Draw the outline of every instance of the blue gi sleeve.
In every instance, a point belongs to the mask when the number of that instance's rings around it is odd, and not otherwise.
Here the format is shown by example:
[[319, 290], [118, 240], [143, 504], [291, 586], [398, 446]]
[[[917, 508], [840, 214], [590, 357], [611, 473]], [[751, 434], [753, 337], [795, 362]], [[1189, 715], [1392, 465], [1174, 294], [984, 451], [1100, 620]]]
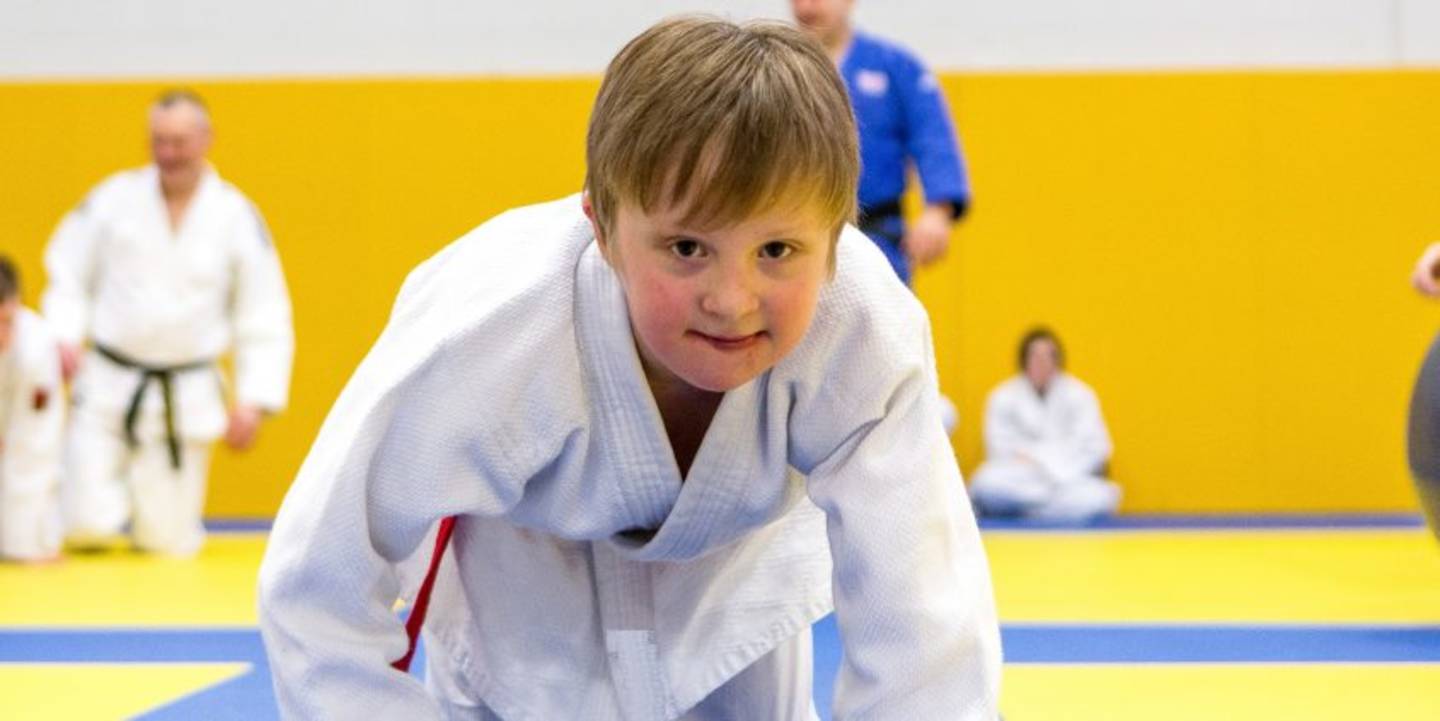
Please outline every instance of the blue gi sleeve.
[[970, 193], [967, 175], [958, 140], [943, 93], [935, 76], [913, 57], [904, 57], [892, 70], [894, 79], [909, 131], [906, 140], [906, 150], [918, 169], [927, 204], [946, 202], [952, 203], [954, 216], [959, 217], [969, 205]]

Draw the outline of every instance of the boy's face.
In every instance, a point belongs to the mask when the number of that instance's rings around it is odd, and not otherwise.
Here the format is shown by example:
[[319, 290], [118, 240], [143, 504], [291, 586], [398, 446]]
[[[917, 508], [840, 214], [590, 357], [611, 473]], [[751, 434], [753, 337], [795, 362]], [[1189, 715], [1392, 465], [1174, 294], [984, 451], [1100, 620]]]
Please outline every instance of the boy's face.
[[[596, 228], [602, 251], [619, 276], [626, 295], [632, 329], [650, 382], [664, 384], [678, 381], [700, 390], [722, 392], [741, 386], [775, 365], [800, 343], [812, 319], [820, 290], [829, 275], [832, 231], [816, 212], [773, 210], [717, 229], [703, 230], [684, 226], [682, 213], [673, 208], [648, 213], [622, 202], [613, 219], [611, 236], [606, 237]], [[587, 199], [586, 211], [594, 220]]]

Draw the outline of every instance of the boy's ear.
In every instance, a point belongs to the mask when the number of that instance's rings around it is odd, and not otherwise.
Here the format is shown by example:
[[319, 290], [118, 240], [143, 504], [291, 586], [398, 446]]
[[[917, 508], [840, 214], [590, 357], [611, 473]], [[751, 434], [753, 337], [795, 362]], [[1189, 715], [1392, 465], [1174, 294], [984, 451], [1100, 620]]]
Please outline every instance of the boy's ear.
[[595, 213], [592, 201], [588, 191], [582, 192], [582, 208], [585, 215], [591, 224], [592, 230], [603, 256], [608, 260], [609, 258], [609, 248]]

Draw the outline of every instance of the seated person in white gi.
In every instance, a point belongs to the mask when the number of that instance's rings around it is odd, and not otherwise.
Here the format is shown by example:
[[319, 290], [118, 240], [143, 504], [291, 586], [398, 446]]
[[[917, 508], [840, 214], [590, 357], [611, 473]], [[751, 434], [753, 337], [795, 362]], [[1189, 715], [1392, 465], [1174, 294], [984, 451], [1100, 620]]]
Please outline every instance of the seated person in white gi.
[[20, 304], [19, 273], [10, 259], [0, 255], [0, 559], [37, 562], [58, 558], [62, 534], [59, 495], [59, 478], [63, 425], [63, 403], [59, 362], [55, 340], [40, 317]]
[[[334, 406], [278, 515], [261, 570], [260, 619], [283, 717], [297, 719], [522, 719], [611, 721], [814, 721], [811, 624], [834, 608], [845, 647], [834, 706], [836, 721], [994, 721], [1000, 642], [986, 560], [939, 414], [931, 337], [924, 311], [872, 242], [854, 229], [858, 159], [854, 121], [839, 73], [815, 40], [786, 25], [681, 18], [656, 25], [626, 46], [606, 70], [589, 124], [585, 195], [506, 212], [454, 243], [412, 272], [402, 288], [389, 324]], [[399, 571], [418, 553], [423, 564], [448, 546], [429, 596], [424, 684], [391, 665], [407, 656], [407, 632], [391, 607], [408, 590]]]
[[[130, 522], [134, 544], [142, 549], [186, 557], [199, 551], [205, 534], [201, 523], [211, 445], [221, 434], [234, 449], [252, 444], [264, 414], [281, 411], [287, 399], [293, 345], [290, 304], [277, 254], [258, 211], [238, 189], [221, 178], [205, 159], [212, 140], [209, 115], [201, 98], [185, 90], [163, 94], [148, 111], [153, 165], [113, 174], [62, 220], [46, 251], [49, 280], [42, 307], [60, 340], [63, 371], [68, 379], [74, 374], [72, 423], [67, 436], [62, 491], [69, 540], [78, 546], [102, 545]], [[235, 364], [233, 403], [228, 406], [215, 360], [233, 349]]]
[[1059, 339], [1048, 329], [1037, 328], [1024, 335], [1018, 354], [1019, 373], [996, 388], [987, 399], [984, 430], [986, 458], [971, 480], [970, 495], [981, 515], [1013, 516], [1058, 521], [1083, 521], [1115, 512], [1122, 494], [1117, 484], [1103, 477], [1112, 449], [1097, 397], [1089, 386], [1064, 371], [1064, 354]]

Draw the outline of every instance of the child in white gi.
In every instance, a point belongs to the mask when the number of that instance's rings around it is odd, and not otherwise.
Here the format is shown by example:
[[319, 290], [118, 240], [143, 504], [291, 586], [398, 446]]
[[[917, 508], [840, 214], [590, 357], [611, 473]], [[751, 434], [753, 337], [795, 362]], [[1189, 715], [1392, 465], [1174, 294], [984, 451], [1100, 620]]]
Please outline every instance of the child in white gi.
[[21, 305], [18, 271], [9, 259], [0, 255], [0, 559], [34, 562], [58, 559], [62, 534], [59, 493], [59, 477], [63, 428], [63, 403], [58, 345], [40, 316]]
[[987, 399], [984, 433], [987, 458], [972, 477], [970, 493], [979, 513], [1060, 522], [1084, 522], [1115, 513], [1121, 498], [1120, 486], [1103, 476], [1113, 448], [1097, 396], [1087, 384], [1064, 371], [1064, 354], [1059, 339], [1049, 329], [1035, 328], [1022, 337], [1018, 355], [1019, 373], [998, 386]]
[[[508, 212], [481, 226], [418, 268], [406, 281], [387, 329], [340, 396], [279, 514], [261, 572], [261, 625], [285, 718], [523, 719], [609, 721], [814, 720], [810, 624], [835, 609], [844, 643], [834, 718], [902, 721], [994, 719], [999, 670], [999, 639], [987, 566], [938, 411], [930, 334], [924, 311], [871, 242], [851, 227], [858, 169], [855, 132], [842, 81], [816, 41], [787, 26], [681, 18], [658, 24], [627, 45], [608, 68], [591, 118], [585, 195]], [[391, 605], [408, 590], [399, 569], [431, 558], [430, 530], [446, 517], [458, 517], [428, 605], [426, 685], [390, 666], [407, 653], [408, 638]]]

